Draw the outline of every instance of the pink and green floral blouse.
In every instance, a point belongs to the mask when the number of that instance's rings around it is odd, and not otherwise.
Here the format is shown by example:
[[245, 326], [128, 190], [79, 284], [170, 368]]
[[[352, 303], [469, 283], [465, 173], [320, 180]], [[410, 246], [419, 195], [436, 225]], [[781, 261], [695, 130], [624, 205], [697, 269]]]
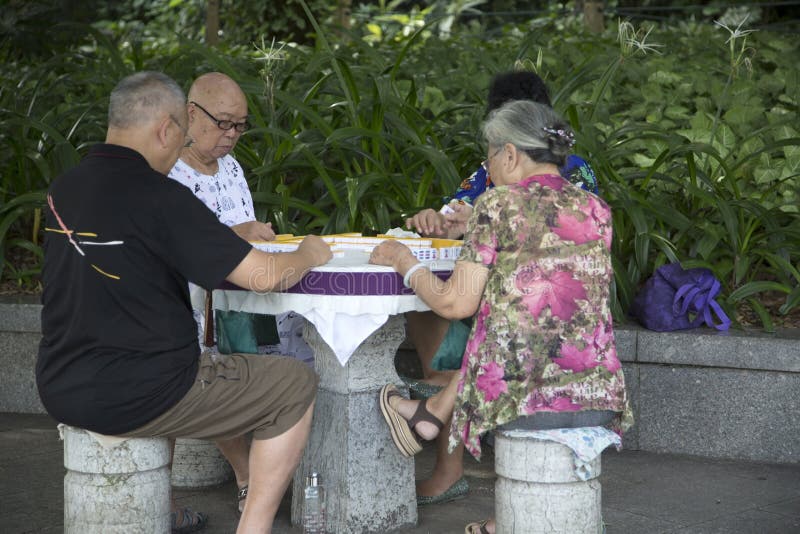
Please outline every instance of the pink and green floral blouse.
[[480, 457], [480, 435], [519, 417], [542, 411], [612, 410], [620, 413], [613, 426], [620, 433], [632, 424], [632, 414], [627, 401], [623, 373], [616, 353], [609, 301], [613, 273], [609, 254], [612, 234], [610, 209], [600, 198], [573, 185], [557, 175], [538, 175], [509, 186], [498, 186], [480, 196], [468, 224], [460, 261], [479, 263], [490, 269], [488, 279], [473, 325], [463, 359], [451, 433], [451, 447], [461, 440], [472, 455]]

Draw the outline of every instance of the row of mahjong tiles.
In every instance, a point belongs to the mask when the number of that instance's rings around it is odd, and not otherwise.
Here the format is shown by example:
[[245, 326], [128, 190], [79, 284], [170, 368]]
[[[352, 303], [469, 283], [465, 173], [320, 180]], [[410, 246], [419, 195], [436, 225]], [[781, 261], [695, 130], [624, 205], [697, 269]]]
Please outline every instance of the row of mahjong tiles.
[[[331, 246], [334, 257], [343, 255], [346, 250], [358, 250], [369, 252], [384, 240], [395, 239], [407, 245], [419, 260], [457, 260], [463, 242], [459, 240], [432, 238], [423, 238], [397, 237], [381, 234], [373, 237], [369, 236], [364, 236], [359, 233], [345, 233], [320, 236], [323, 240]], [[279, 234], [274, 241], [252, 242], [258, 249], [268, 252], [282, 252], [295, 250], [304, 237], [290, 234]]]

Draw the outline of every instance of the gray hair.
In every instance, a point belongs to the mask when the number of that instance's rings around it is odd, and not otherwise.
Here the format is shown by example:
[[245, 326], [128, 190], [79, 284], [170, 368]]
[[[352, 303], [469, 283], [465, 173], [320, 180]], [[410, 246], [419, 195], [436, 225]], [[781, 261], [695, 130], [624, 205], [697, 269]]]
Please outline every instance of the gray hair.
[[574, 138], [571, 129], [549, 106], [530, 101], [516, 100], [507, 103], [491, 113], [482, 128], [484, 137], [490, 146], [500, 147], [508, 143], [513, 145], [539, 163], [553, 163], [559, 166], [563, 166], [567, 157], [570, 153]]
[[128, 128], [156, 118], [159, 113], [166, 112], [176, 114], [186, 106], [186, 97], [180, 86], [171, 78], [163, 73], [151, 71], [144, 71], [127, 76], [118, 83], [111, 93], [109, 102], [108, 119], [109, 127], [120, 128]]

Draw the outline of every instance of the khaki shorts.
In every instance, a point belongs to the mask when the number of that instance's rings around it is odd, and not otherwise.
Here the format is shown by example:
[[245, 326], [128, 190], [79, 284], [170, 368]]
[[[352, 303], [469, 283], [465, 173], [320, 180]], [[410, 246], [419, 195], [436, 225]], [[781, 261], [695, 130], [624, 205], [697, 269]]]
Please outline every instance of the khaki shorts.
[[209, 439], [227, 439], [253, 432], [253, 439], [269, 439], [281, 435], [295, 425], [305, 413], [316, 397], [318, 379], [313, 370], [299, 360], [287, 357], [246, 354], [214, 355], [204, 351], [200, 358], [198, 375], [190, 390], [176, 405], [154, 420], [123, 436], [132, 437], [158, 437]]

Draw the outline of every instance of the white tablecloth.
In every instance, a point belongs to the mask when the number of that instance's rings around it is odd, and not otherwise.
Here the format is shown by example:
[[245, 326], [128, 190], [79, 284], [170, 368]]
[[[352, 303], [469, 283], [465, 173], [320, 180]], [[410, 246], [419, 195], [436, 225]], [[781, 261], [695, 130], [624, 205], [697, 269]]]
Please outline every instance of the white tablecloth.
[[[415, 295], [385, 295], [381, 296], [367, 295], [315, 295], [291, 293], [268, 293], [262, 294], [241, 290], [214, 290], [213, 303], [216, 309], [266, 314], [274, 314], [291, 311], [301, 314], [315, 326], [320, 335], [335, 353], [343, 367], [359, 345], [386, 322], [389, 316], [412, 311], [426, 311], [431, 309]], [[346, 256], [333, 258], [329, 263], [313, 270], [320, 272], [393, 272], [392, 268], [367, 264], [368, 254], [354, 252]], [[431, 268], [443, 271], [452, 270], [454, 262], [450, 261], [430, 262]]]

